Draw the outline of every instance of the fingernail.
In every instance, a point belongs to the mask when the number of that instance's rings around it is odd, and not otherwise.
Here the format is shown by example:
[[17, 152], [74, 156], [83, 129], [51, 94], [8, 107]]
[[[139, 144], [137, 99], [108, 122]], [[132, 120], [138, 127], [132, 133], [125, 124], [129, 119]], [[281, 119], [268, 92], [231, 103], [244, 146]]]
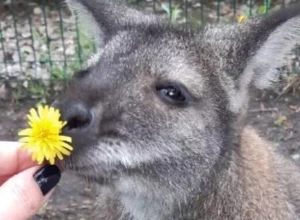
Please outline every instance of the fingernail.
[[61, 173], [59, 169], [56, 165], [46, 165], [37, 171], [33, 176], [38, 185], [42, 192], [44, 196], [52, 189], [57, 185], [60, 180], [61, 176]]

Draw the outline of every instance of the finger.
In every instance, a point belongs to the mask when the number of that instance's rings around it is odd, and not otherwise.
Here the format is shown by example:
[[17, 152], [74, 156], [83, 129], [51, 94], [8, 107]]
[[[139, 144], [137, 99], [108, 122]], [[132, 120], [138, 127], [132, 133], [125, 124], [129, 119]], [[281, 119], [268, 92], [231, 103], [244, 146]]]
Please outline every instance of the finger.
[[[0, 180], [9, 177], [30, 167], [38, 165], [37, 164], [37, 163], [32, 161], [31, 158], [31, 154], [27, 151], [20, 149], [21, 145], [21, 143], [15, 142], [0, 142], [0, 162], [1, 160], [0, 169]], [[1, 186], [1, 181], [0, 184]]]
[[40, 169], [38, 167], [34, 167], [27, 169], [20, 173], [14, 176], [4, 183], [0, 188], [0, 219], [24, 220], [28, 219], [34, 215], [42, 206], [46, 200], [52, 193], [53, 189], [60, 179], [60, 172], [56, 165], [47, 165]]

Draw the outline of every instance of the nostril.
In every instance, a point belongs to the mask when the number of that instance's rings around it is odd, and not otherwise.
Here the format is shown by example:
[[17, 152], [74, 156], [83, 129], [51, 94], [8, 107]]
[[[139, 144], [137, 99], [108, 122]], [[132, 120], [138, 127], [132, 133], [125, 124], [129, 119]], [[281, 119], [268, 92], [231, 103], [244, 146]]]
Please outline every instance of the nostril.
[[68, 130], [81, 129], [88, 126], [91, 122], [92, 121], [92, 117], [90, 115], [80, 116], [78, 115], [73, 117], [68, 120], [66, 125], [65, 128], [66, 129]]
[[66, 106], [68, 107], [63, 107], [61, 108], [62, 112], [62, 119], [67, 122], [67, 123], [63, 129], [68, 131], [82, 129], [90, 125], [92, 121], [92, 116], [91, 112], [88, 107], [80, 103], [73, 103], [75, 104], [70, 104]]

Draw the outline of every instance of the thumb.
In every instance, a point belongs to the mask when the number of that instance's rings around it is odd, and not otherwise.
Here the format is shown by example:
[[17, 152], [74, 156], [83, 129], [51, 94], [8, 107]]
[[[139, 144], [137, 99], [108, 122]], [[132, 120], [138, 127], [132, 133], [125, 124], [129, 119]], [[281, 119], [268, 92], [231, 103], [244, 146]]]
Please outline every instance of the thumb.
[[57, 166], [53, 165], [47, 165], [39, 169], [39, 167], [33, 167], [26, 170], [12, 177], [3, 184], [0, 188], [0, 219], [21, 220], [25, 220], [33, 216], [42, 206], [47, 199], [52, 193], [52, 189], [56, 186], [60, 179], [61, 175], [60, 171]]

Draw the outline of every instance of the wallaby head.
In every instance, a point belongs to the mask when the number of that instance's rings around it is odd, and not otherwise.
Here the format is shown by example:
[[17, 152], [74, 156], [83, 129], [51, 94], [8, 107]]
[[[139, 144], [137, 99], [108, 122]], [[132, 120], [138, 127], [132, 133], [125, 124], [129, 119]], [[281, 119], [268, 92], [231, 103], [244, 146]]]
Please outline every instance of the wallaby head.
[[69, 122], [64, 132], [73, 138], [74, 153], [65, 161], [65, 166], [78, 174], [98, 183], [112, 188], [124, 196], [124, 203], [133, 203], [129, 198], [144, 197], [154, 202], [157, 197], [161, 202], [146, 203], [135, 206], [150, 206], [158, 210], [165, 204], [173, 204], [184, 199], [193, 191], [199, 197], [209, 194], [214, 187], [214, 178], [228, 166], [230, 155], [239, 149], [235, 138], [244, 122], [240, 118], [247, 108], [249, 88], [253, 85], [261, 89], [268, 88], [277, 77], [277, 68], [283, 64], [284, 55], [292, 49], [300, 38], [300, 4], [263, 18], [249, 21], [243, 24], [220, 26], [210, 26], [201, 31], [180, 29], [153, 15], [147, 15], [126, 6], [121, 1], [105, 0], [66, 0], [77, 16], [82, 15], [99, 45], [99, 50], [86, 69], [76, 73], [70, 87], [54, 104], [61, 110], [63, 119]]

